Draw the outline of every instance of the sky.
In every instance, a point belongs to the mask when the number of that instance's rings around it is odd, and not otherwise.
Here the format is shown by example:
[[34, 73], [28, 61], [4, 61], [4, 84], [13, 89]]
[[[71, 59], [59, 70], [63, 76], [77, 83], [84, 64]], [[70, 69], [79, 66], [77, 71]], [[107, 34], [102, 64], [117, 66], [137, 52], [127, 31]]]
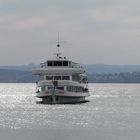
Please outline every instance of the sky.
[[0, 0], [0, 65], [23, 65], [32, 63], [36, 64], [44, 62], [48, 59], [52, 58], [57, 51], [57, 36], [59, 31], [60, 37], [60, 42], [61, 46], [60, 50], [67, 58], [80, 63], [87, 64], [133, 65], [140, 65], [140, 7], [139, 9], [140, 1], [138, 0], [70, 0]]

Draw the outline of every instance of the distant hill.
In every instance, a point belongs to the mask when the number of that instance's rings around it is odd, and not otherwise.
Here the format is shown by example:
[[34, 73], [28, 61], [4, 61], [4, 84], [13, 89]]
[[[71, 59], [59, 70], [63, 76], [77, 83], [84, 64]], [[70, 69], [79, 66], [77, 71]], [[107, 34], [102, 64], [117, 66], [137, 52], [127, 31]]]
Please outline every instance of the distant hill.
[[140, 72], [136, 72], [128, 73], [130, 72], [126, 72], [124, 73], [108, 73], [102, 74], [104, 73], [99, 74], [95, 73], [97, 74], [88, 74], [88, 81], [91, 83], [140, 83]]
[[4, 66], [0, 66], [0, 69], [10, 70], [14, 70], [25, 71], [30, 71], [35, 68], [39, 67], [39, 65], [31, 64], [27, 65], [10, 65]]
[[34, 82], [38, 79], [40, 78], [37, 76], [31, 75], [33, 74], [29, 71], [12, 70], [0, 69], [0, 83], [30, 83]]
[[85, 67], [88, 73], [92, 74], [93, 73], [114, 73], [129, 72], [136, 72], [140, 71], [140, 65], [111, 65], [97, 64], [88, 64], [90, 65], [85, 65]]
[[[114, 73], [129, 72], [135, 72], [140, 71], [140, 65], [113, 65], [97, 64], [87, 64], [89, 65], [85, 65], [85, 66], [87, 73], [91, 73], [89, 74], [96, 73]], [[25, 71], [30, 71], [35, 68], [39, 67], [39, 65], [31, 64], [27, 65], [23, 65], [15, 66], [17, 65], [13, 66], [12, 65], [10, 66], [0, 66], [0, 69], [14, 70]]]

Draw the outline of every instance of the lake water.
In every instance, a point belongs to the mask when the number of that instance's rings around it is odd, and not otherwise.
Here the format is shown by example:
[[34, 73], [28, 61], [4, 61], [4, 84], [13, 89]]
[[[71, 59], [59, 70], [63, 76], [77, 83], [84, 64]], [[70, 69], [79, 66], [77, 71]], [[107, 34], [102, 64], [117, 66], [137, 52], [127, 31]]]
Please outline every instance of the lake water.
[[139, 140], [140, 138], [140, 84], [89, 84], [90, 92], [91, 96], [88, 98], [89, 102], [84, 103], [80, 104], [52, 105], [37, 104], [34, 96], [35, 84], [0, 84], [0, 140]]

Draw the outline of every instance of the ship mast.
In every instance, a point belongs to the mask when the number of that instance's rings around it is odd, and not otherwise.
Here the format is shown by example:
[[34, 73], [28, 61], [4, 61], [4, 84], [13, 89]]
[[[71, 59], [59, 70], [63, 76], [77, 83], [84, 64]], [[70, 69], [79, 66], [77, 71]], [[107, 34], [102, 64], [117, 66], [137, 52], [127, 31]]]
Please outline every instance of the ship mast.
[[57, 59], [60, 59], [60, 55], [61, 55], [59, 47], [60, 48], [59, 34], [59, 31], [58, 34], [58, 38], [57, 47], [57, 51], [56, 56], [57, 54]]
[[58, 34], [58, 44], [57, 42], [58, 53], [59, 55], [59, 49], [60, 45], [59, 40], [59, 31]]

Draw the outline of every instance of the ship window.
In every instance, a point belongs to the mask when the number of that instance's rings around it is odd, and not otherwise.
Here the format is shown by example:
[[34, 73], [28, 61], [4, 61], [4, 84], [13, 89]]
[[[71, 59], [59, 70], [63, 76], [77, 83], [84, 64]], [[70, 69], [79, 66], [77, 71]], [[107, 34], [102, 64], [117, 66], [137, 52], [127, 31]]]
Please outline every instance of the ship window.
[[45, 91], [49, 90], [48, 89], [47, 85], [45, 88]]
[[62, 61], [54, 61], [54, 66], [62, 66]]
[[61, 76], [54, 76], [54, 80], [61, 80]]
[[45, 86], [41, 87], [41, 91], [45, 91], [45, 87], [43, 87]]
[[58, 66], [62, 66], [62, 61], [58, 61], [57, 64]]
[[56, 87], [56, 89], [63, 90], [64, 90], [64, 87]]
[[67, 86], [67, 91], [71, 91], [71, 87], [69, 86]]
[[48, 66], [53, 66], [53, 65], [52, 61], [48, 61]]
[[73, 92], [71, 91], [73, 91], [73, 87], [71, 86], [67, 86], [67, 91]]
[[53, 80], [53, 76], [46, 76], [46, 80]]
[[57, 61], [54, 61], [54, 66], [57, 66]]
[[79, 87], [79, 90], [77, 91], [82, 92], [82, 87]]
[[68, 66], [68, 61], [63, 61], [63, 66]]
[[67, 91], [74, 92], [82, 92], [82, 87], [72, 86], [67, 86]]
[[70, 80], [70, 77], [68, 76], [62, 76], [62, 80]]
[[48, 90], [55, 88], [53, 87], [48, 87]]
[[80, 80], [78, 75], [73, 75], [72, 78], [73, 81], [79, 81]]
[[68, 85], [67, 87], [67, 91], [70, 91], [70, 87]]

